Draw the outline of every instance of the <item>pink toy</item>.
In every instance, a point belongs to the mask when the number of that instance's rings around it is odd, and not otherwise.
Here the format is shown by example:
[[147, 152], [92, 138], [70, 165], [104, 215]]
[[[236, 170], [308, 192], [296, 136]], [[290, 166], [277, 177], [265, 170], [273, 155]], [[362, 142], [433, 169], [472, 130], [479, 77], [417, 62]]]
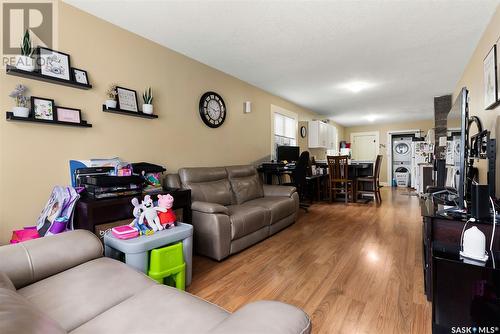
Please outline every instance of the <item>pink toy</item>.
[[10, 241], [11, 244], [17, 243], [33, 239], [39, 238], [40, 236], [36, 228], [36, 226], [32, 227], [24, 227], [24, 229], [20, 230], [14, 230], [12, 234], [12, 237]]
[[133, 238], [138, 236], [138, 230], [128, 225], [122, 225], [120, 226], [114, 227], [111, 229], [112, 233], [116, 238], [121, 239], [128, 239]]
[[160, 222], [164, 228], [169, 228], [175, 226], [176, 218], [175, 214], [172, 209], [174, 198], [169, 194], [165, 195], [158, 195], [158, 205], [159, 209], [160, 208], [164, 210], [159, 210], [158, 215], [160, 219]]

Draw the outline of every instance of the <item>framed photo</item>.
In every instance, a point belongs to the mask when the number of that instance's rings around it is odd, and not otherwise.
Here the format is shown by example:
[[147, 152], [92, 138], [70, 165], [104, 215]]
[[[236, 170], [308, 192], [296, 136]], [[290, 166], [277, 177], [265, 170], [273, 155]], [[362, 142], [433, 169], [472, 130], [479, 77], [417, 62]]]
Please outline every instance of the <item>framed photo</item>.
[[135, 90], [133, 90], [117, 86], [116, 88], [117, 90], [117, 108], [120, 109], [134, 112], [138, 112], [138, 107], [137, 94]]
[[496, 45], [494, 45], [485, 58], [483, 62], [483, 69], [484, 91], [484, 105], [485, 109], [489, 109], [496, 103], [498, 96], [496, 70], [497, 61], [496, 58]]
[[39, 47], [38, 50], [39, 56], [38, 60], [41, 74], [44, 75], [61, 79], [69, 81], [71, 79], [70, 74], [70, 55], [43, 47]]
[[79, 83], [88, 85], [89, 84], [87, 74], [88, 73], [84, 70], [79, 69], [75, 68], [71, 68], [72, 76], [72, 77], [74, 81]]
[[[497, 81], [497, 101], [500, 101], [500, 55], [497, 54], [496, 57], [496, 63], [497, 77], [496, 75]], [[499, 50], [500, 46], [500, 38], [499, 38], [496, 43], [496, 47], [497, 53], [500, 52]]]
[[77, 123], [81, 123], [81, 111], [82, 110], [73, 108], [61, 107], [57, 106], [56, 109], [57, 120], [60, 121], [64, 122]]
[[31, 99], [31, 110], [32, 114], [35, 119], [48, 120], [54, 120], [54, 100], [50, 99], [32, 96]]

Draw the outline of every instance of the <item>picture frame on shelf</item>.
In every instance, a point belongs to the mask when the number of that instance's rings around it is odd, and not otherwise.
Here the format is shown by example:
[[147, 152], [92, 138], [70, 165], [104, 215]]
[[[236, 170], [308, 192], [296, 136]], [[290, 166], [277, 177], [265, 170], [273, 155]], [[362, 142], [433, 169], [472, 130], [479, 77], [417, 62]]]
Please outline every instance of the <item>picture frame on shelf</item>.
[[139, 112], [138, 106], [137, 93], [135, 90], [130, 89], [118, 86], [116, 86], [117, 96], [117, 108], [122, 110], [134, 112]]
[[57, 121], [72, 123], [81, 123], [81, 111], [80, 109], [64, 107], [57, 106], [56, 111]]
[[496, 103], [498, 99], [497, 68], [497, 55], [496, 44], [490, 50], [486, 56], [483, 61], [483, 74], [484, 96], [484, 108], [489, 109], [493, 107]]
[[38, 47], [38, 65], [40, 68], [40, 73], [43, 75], [69, 81], [71, 80], [70, 63], [70, 58], [69, 54], [54, 50], [44, 47]]
[[81, 69], [75, 68], [71, 68], [72, 80], [78, 83], [88, 85], [89, 83], [87, 71]]
[[55, 106], [54, 101], [55, 100], [41, 97], [31, 96], [31, 113], [33, 118], [43, 120], [48, 120], [55, 121]]

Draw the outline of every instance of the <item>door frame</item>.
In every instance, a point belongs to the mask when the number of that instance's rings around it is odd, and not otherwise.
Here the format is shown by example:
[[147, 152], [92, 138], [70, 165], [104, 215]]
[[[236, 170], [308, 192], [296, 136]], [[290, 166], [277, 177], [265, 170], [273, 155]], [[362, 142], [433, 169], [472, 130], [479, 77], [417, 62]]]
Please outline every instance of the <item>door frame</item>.
[[[376, 155], [378, 155], [380, 151], [380, 132], [378, 131], [368, 131], [366, 132], [356, 132], [350, 133], [350, 142], [352, 146], [354, 141], [355, 140], [353, 140], [355, 136], [367, 136], [375, 135], [376, 139]], [[351, 147], [351, 151], [353, 148], [354, 147]]]
[[392, 154], [392, 136], [398, 134], [412, 134], [416, 136], [421, 136], [421, 135], [423, 131], [419, 129], [411, 129], [409, 130], [391, 130], [387, 131], [386, 151], [387, 163], [387, 180], [389, 185], [392, 186], [392, 171], [393, 167]]

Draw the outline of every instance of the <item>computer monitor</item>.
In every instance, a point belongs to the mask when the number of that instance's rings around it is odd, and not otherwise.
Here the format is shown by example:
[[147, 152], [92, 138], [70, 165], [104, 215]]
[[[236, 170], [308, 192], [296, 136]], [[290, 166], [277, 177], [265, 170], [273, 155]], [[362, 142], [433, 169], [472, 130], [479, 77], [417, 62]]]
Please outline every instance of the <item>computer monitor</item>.
[[278, 161], [282, 161], [295, 162], [299, 160], [300, 150], [301, 149], [297, 146], [278, 146], [277, 149], [277, 159]]

